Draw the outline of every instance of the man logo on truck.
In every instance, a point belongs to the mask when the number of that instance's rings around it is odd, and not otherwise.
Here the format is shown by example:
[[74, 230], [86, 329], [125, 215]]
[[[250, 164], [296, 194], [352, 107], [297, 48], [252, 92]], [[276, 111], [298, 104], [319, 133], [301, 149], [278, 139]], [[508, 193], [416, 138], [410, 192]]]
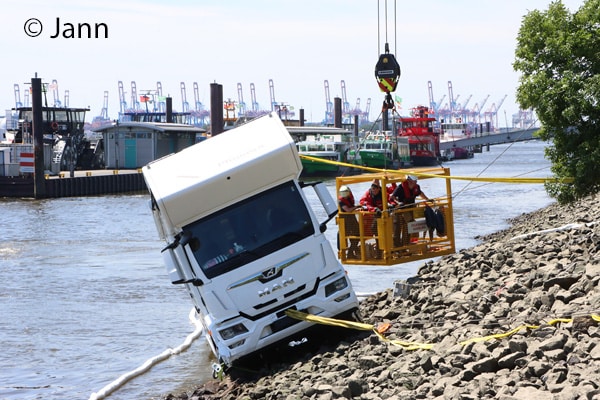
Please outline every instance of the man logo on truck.
[[273, 288], [265, 288], [265, 289], [258, 292], [258, 296], [261, 297], [265, 296], [283, 288], [289, 285], [295, 284], [294, 283], [294, 279], [291, 277], [284, 280], [279, 284], [280, 283], [276, 283], [271, 287]]
[[269, 278], [275, 275], [277, 272], [275, 267], [274, 267], [270, 269], [262, 273], [265, 278]]

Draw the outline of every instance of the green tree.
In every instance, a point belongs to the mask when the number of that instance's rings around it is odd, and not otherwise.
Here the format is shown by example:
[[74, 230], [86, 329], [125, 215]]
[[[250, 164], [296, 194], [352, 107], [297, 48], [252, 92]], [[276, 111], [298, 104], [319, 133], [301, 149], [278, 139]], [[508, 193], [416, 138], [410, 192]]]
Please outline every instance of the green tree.
[[[559, 1], [551, 2], [547, 11], [534, 10], [524, 16], [518, 35], [513, 67], [521, 75], [516, 97], [522, 109], [534, 109], [539, 119], [541, 128], [539, 132], [542, 139], [550, 141], [551, 145], [547, 148], [546, 155], [552, 164], [551, 171], [562, 181], [545, 184], [547, 192], [561, 203], [566, 203], [600, 191], [600, 0], [586, 0], [579, 10], [572, 13]], [[571, 182], [563, 178], [574, 178]]]

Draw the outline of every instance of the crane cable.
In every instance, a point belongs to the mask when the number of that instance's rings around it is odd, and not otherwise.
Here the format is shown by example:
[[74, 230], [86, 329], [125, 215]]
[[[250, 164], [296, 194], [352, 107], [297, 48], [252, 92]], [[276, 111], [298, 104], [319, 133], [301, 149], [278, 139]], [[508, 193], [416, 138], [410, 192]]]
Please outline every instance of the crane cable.
[[[388, 18], [387, 11], [387, 0], [385, 0], [385, 37], [386, 39], [384, 53], [380, 53], [378, 61], [375, 67], [375, 76], [379, 87], [382, 92], [386, 93], [383, 105], [382, 110], [386, 111], [394, 108], [394, 104], [391, 93], [395, 91], [401, 74], [400, 67], [393, 53], [389, 53], [388, 31], [387, 22]], [[380, 19], [379, 0], [378, 2], [378, 52], [380, 52], [380, 33], [381, 29], [380, 24]], [[394, 6], [394, 34], [397, 35], [396, 30], [396, 6]], [[397, 40], [395, 35], [394, 42], [395, 50], [397, 45]]]

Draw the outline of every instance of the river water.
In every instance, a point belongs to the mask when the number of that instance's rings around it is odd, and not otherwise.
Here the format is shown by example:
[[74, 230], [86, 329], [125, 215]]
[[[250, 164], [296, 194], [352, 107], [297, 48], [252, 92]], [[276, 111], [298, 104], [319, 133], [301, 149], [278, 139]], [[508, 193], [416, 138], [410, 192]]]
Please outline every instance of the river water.
[[[183, 287], [171, 285], [160, 256], [164, 243], [159, 240], [148, 205], [149, 195], [144, 194], [37, 200], [0, 199], [1, 230], [0, 251], [0, 399], [90, 399], [95, 392], [112, 400], [156, 399], [165, 394], [184, 390], [211, 379], [212, 353], [202, 338], [194, 341], [187, 351], [171, 356], [111, 392], [103, 390], [120, 377], [144, 365], [150, 359], [181, 345], [196, 327], [189, 318], [192, 303]], [[507, 219], [552, 204], [541, 184], [494, 184], [452, 180], [457, 250], [477, 245], [475, 237], [507, 228]], [[496, 145], [468, 160], [456, 160], [445, 164], [454, 176], [535, 177], [550, 177], [549, 164], [543, 157], [544, 142], [532, 141], [510, 145]], [[411, 277], [425, 260], [389, 267], [348, 266], [348, 272], [357, 293], [372, 293], [392, 287], [394, 281]], [[420, 181], [424, 193], [431, 197], [445, 193], [438, 179]], [[332, 221], [326, 234], [334, 247], [336, 243], [336, 226]], [[367, 187], [358, 186], [352, 189], [357, 199]], [[331, 192], [335, 189], [334, 179], [328, 182]]]

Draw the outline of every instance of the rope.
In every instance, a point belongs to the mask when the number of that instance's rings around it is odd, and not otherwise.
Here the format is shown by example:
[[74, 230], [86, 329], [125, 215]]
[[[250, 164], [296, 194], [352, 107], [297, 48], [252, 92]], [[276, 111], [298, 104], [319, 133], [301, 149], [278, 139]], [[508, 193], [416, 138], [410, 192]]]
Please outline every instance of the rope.
[[[364, 323], [317, 316], [290, 309], [286, 311], [286, 315], [296, 319], [325, 325], [341, 327], [366, 331], [373, 331], [380, 340], [402, 348], [406, 350], [429, 350], [433, 349], [435, 345], [431, 343], [409, 342], [396, 339], [388, 339], [381, 332], [387, 330], [389, 324], [385, 324], [385, 329], [378, 330], [374, 325]], [[459, 342], [462, 346], [473, 343], [488, 341], [494, 339], [504, 339], [513, 335], [524, 329], [529, 330], [539, 329], [541, 325], [533, 325], [525, 324], [505, 332], [479, 337], [472, 338]], [[557, 318], [549, 321], [547, 324], [552, 326], [559, 323], [568, 323], [573, 322], [573, 318]], [[589, 315], [595, 322], [600, 322], [600, 315], [594, 314]]]

